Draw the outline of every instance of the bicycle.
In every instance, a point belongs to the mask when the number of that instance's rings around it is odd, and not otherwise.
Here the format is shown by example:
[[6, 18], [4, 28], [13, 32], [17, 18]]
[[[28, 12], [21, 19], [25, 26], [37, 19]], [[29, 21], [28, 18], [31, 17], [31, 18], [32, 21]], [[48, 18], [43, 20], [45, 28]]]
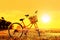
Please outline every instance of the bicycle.
[[[40, 37], [40, 33], [37, 25], [38, 20], [37, 19], [37, 15], [32, 16], [30, 17], [28, 16], [30, 15], [26, 15], [24, 16], [29, 17], [28, 19], [30, 20], [30, 24], [26, 26], [24, 22], [24, 18], [19, 20], [23, 23], [20, 23], [16, 22], [9, 25], [8, 30], [9, 36], [13, 38], [16, 37], [22, 37], [23, 33], [26, 35], [27, 35], [29, 29], [32, 29], [30, 28], [34, 25], [36, 29], [36, 30], [38, 33]], [[13, 28], [15, 24], [20, 25], [15, 28], [16, 29]], [[31, 27], [28, 28], [29, 25]], [[37, 11], [34, 12], [37, 13]], [[22, 26], [22, 24], [23, 24], [23, 25]]]

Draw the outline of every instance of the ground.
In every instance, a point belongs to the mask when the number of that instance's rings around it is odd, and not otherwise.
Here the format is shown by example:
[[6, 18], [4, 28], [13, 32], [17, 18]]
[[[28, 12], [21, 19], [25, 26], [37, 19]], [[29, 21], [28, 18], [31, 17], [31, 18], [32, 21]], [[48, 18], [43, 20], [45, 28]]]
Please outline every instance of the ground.
[[42, 32], [41, 33], [40, 37], [37, 32], [38, 31], [32, 30], [28, 30], [30, 31], [26, 34], [28, 35], [24, 35], [24, 33], [21, 38], [16, 37], [15, 39], [9, 37], [8, 32], [8, 30], [3, 30], [5, 31], [0, 31], [0, 40], [60, 40], [60, 33], [50, 33], [46, 32], [48, 33], [44, 32], [46, 33]]

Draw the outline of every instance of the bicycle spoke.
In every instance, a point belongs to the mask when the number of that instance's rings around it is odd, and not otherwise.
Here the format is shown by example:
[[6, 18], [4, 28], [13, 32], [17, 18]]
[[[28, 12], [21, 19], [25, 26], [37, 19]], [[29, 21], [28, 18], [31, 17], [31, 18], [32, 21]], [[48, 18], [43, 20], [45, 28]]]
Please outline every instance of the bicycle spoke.
[[9, 31], [10, 36], [14, 37], [18, 37], [22, 35], [22, 29], [21, 25], [17, 23], [14, 23], [9, 26], [11, 27], [12, 26], [11, 30], [10, 28]]

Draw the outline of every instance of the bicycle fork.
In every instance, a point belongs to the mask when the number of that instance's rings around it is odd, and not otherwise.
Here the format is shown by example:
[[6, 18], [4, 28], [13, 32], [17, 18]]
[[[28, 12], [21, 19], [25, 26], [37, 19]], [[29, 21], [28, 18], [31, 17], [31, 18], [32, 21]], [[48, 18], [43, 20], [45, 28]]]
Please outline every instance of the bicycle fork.
[[34, 25], [39, 36], [40, 36], [40, 32], [37, 24], [36, 22]]
[[40, 36], [40, 31], [38, 30], [36, 30], [39, 36]]

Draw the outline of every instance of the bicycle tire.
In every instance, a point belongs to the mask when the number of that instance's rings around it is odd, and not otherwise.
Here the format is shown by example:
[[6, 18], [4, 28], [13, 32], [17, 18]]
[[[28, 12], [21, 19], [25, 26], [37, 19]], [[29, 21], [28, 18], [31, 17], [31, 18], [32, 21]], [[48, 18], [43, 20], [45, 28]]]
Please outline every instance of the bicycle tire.
[[[22, 25], [20, 23], [14, 22], [16, 23], [11, 23], [8, 27], [8, 33], [10, 37], [14, 38], [13, 34], [12, 36], [10, 32], [12, 25], [17, 24], [22, 28], [20, 29], [23, 29]], [[19, 36], [18, 34], [17, 36], [21, 37], [23, 33], [22, 30], [20, 34], [19, 32]]]

